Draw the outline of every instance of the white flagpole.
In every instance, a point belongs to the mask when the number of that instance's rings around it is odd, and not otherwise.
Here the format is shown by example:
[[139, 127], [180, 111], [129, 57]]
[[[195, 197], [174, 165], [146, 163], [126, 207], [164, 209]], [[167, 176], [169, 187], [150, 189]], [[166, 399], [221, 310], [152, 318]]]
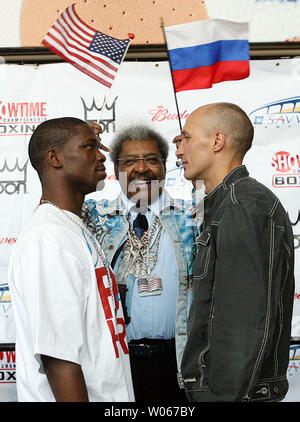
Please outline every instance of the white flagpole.
[[98, 119], [97, 124], [99, 124], [101, 120], [102, 115], [104, 111], [110, 95], [112, 91], [112, 89], [114, 85], [118, 74], [120, 70], [122, 64], [129, 48], [131, 40], [135, 37], [132, 38], [129, 37], [129, 41], [127, 45], [126, 49], [123, 55], [122, 60], [120, 64], [116, 75], [108, 92], [108, 94], [106, 98], [105, 96], [105, 100], [101, 110], [100, 115]]

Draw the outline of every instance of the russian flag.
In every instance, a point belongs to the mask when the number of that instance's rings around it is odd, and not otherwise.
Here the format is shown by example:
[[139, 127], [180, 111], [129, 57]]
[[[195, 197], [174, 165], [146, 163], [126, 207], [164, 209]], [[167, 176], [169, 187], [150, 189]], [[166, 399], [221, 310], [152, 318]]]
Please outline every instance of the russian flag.
[[209, 19], [200, 21], [166, 27], [164, 28], [173, 80], [175, 92], [187, 90], [210, 88], [214, 84], [222, 81], [237, 80], [245, 78], [249, 76], [249, 63], [250, 57], [248, 37], [248, 23], [241, 23], [218, 19]]

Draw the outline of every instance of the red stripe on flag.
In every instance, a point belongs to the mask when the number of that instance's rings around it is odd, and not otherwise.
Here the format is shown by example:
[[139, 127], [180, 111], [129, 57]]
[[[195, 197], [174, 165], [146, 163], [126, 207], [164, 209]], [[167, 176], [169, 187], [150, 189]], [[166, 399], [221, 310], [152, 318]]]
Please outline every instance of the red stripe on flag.
[[[76, 44], [80, 45], [84, 50], [81, 50], [78, 48], [81, 52], [84, 52], [94, 59], [102, 63], [108, 67], [110, 69], [116, 72], [117, 72], [118, 69], [105, 60], [99, 57], [99, 55], [94, 53], [89, 50], [87, 46], [83, 44], [75, 38], [74, 39], [74, 35], [81, 39], [83, 41], [90, 45], [91, 42], [93, 38], [93, 36], [89, 35], [89, 39], [84, 39], [86, 38], [82, 37], [80, 33], [73, 30], [73, 29], [68, 23], [65, 18], [65, 16], [61, 15], [57, 22], [53, 25], [53, 27], [64, 39], [68, 44], [76, 49], [78, 45], [71, 45], [66, 38], [64, 34], [65, 31], [66, 33], [68, 38], [69, 38]], [[58, 21], [61, 19], [64, 21], [67, 28]], [[58, 26], [61, 25], [61, 28]], [[48, 35], [50, 35], [49, 32]]]
[[95, 31], [96, 32], [97, 30], [90, 26], [79, 17], [75, 10], [75, 4], [73, 4], [72, 7], [73, 12], [76, 17], [80, 23], [91, 31]]
[[110, 88], [121, 63], [128, 48], [129, 44], [129, 40], [122, 40], [114, 38], [95, 30], [81, 20], [76, 13], [73, 5], [66, 9], [50, 29], [42, 41], [42, 44], [84, 73], [106, 86]]
[[79, 70], [85, 73], [86, 74], [109, 88], [111, 87], [111, 83], [101, 78], [97, 75], [87, 69], [83, 66], [80, 65], [75, 62], [68, 56], [68, 57], [62, 53], [54, 47], [47, 42], [48, 41], [43, 40], [42, 43], [44, 45], [56, 54], [63, 58], [65, 60], [70, 63]]
[[222, 81], [237, 80], [245, 78], [249, 76], [249, 61], [226, 61], [224, 62], [218, 62], [213, 65], [191, 69], [181, 70], [177, 70], [172, 72], [175, 90], [177, 92], [188, 90], [210, 88], [214, 84]]
[[[51, 34], [49, 32], [48, 37], [52, 38], [55, 42], [59, 44], [67, 54], [61, 53], [64, 54], [64, 58], [68, 58], [69, 57], [71, 61], [73, 57], [78, 59], [78, 60], [83, 62], [83, 64], [87, 64], [92, 67], [97, 71], [108, 77], [108, 78], [113, 80], [114, 79], [114, 75], [110, 74], [93, 62], [93, 58], [89, 59], [70, 51], [67, 47], [67, 45], [73, 46], [68, 43], [68, 42], [63, 43], [58, 39]], [[80, 49], [78, 49], [74, 46], [72, 47], [77, 49], [76, 50], [80, 52]], [[72, 65], [73, 64], [77, 62], [72, 61]], [[49, 49], [50, 45], [48, 42], [48, 47]]]
[[[93, 29], [88, 27], [84, 22], [81, 22], [85, 29], [86, 28], [90, 29], [94, 34], [92, 35], [76, 23], [73, 18], [69, 10], [67, 8], [66, 13], [73, 24], [78, 30], [76, 31], [73, 27], [73, 31], [79, 33], [79, 32], [83, 32], [88, 38], [93, 38], [93, 37], [95, 34], [96, 30]], [[72, 5], [72, 10], [77, 19], [79, 20], [74, 8], [74, 5]]]
[[[84, 50], [77, 47], [77, 45], [73, 44], [68, 41], [63, 34], [60, 34], [64, 41], [65, 42], [63, 42], [56, 37], [51, 33], [49, 31], [48, 36], [58, 43], [68, 54], [69, 55], [75, 57], [79, 60], [81, 60], [86, 63], [87, 63], [102, 73], [106, 76], [111, 79], [114, 79], [114, 75], [111, 74], [101, 67], [97, 66], [97, 64], [93, 62], [95, 62], [96, 61], [103, 64], [109, 68], [116, 72], [118, 70], [112, 66], [104, 60], [99, 57], [99, 58], [94, 57], [93, 55], [89, 54], [88, 50]], [[82, 53], [89, 57], [89, 59], [79, 54], [74, 53], [67, 48], [67, 46], [72, 48], [76, 50], [77, 52], [78, 53]]]
[[[61, 32], [61, 30], [58, 25], [60, 25], [65, 31], [68, 35], [69, 36], [71, 36], [71, 34], [74, 34], [83, 41], [89, 45], [92, 40], [93, 36], [88, 36], [88, 38], [83, 37], [82, 34], [81, 34], [73, 29], [67, 21], [64, 15], [61, 15], [57, 22], [53, 25], [54, 29], [55, 27], [57, 31]], [[87, 48], [87, 46], [82, 44], [85, 48]], [[77, 40], [75, 41], [79, 43], [79, 41]], [[61, 22], [62, 20], [63, 22], [63, 23]], [[67, 29], [66, 27], [67, 25]]]
[[[64, 44], [49, 31], [47, 35], [52, 38], [62, 46], [67, 45], [77, 50], [82, 53], [84, 53], [90, 57], [92, 61], [98, 61], [98, 62], [103, 64], [109, 69], [115, 72], [117, 72], [118, 69], [105, 60], [100, 57], [99, 58], [99, 54], [96, 54], [87, 49], [85, 45], [81, 43], [75, 38], [65, 29], [66, 35], [67, 36], [65, 36], [63, 31], [55, 24], [52, 29], [54, 29], [58, 32], [65, 42], [65, 44]], [[73, 41], [74, 43], [75, 44], [69, 43], [69, 39]], [[78, 47], [78, 45], [82, 47], [82, 49]], [[107, 76], [112, 76], [108, 74]], [[72, 54], [69, 52], [68, 50], [69, 54]]]

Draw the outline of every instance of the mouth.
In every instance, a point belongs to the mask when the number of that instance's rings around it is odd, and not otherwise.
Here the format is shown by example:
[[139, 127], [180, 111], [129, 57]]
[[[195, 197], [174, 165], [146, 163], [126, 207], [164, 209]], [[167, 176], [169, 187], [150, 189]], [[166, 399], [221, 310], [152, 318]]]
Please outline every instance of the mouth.
[[139, 179], [131, 178], [128, 183], [136, 187], [143, 187], [148, 186], [150, 185], [152, 180], [157, 180], [155, 179]]
[[107, 175], [106, 170], [106, 168], [104, 167], [97, 167], [95, 170], [96, 173], [98, 178], [100, 181], [105, 179]]
[[149, 180], [133, 180], [132, 183], [133, 183], [137, 186], [141, 186], [145, 185], [150, 184], [151, 181]]
[[181, 166], [185, 167], [186, 166], [188, 162], [184, 160], [181, 160]]

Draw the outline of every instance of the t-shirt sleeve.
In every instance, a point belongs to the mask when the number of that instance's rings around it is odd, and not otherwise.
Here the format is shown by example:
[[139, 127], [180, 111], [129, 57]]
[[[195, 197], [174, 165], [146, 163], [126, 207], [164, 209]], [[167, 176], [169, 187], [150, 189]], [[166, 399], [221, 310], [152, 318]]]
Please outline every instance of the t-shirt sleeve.
[[87, 297], [88, 281], [88, 273], [81, 261], [64, 248], [48, 241], [41, 240], [32, 246], [28, 252], [22, 255], [20, 264], [23, 272], [27, 277], [24, 286], [24, 297], [34, 348], [34, 356], [40, 365], [40, 369], [43, 373], [40, 356], [42, 354], [80, 364], [80, 353], [84, 339], [84, 319]]

